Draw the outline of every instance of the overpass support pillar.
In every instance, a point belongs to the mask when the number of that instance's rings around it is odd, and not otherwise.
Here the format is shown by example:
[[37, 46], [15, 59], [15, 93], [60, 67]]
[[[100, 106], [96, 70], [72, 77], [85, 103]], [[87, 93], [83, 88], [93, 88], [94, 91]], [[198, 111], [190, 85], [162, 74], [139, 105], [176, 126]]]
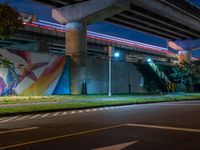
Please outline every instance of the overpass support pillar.
[[71, 60], [71, 94], [86, 94], [86, 38], [86, 25], [99, 21], [119, 13], [130, 8], [131, 2], [131, 0], [88, 0], [82, 2], [62, 7], [53, 9], [52, 12], [52, 17], [57, 21], [62, 24], [66, 24], [66, 55], [70, 56]]
[[190, 63], [191, 61], [192, 55], [192, 51], [190, 50], [180, 50], [182, 51], [178, 51], [178, 62], [185, 62]]
[[65, 34], [66, 38], [65, 37], [66, 49], [66, 55], [70, 57], [71, 61], [70, 77], [71, 79], [71, 94], [85, 94], [87, 93], [86, 80], [86, 25], [80, 22], [71, 22], [66, 24], [66, 30]]
[[168, 41], [168, 50], [173, 52], [178, 53], [178, 61], [181, 62], [185, 61], [186, 62], [190, 63], [191, 61], [192, 55], [192, 51], [194, 50], [198, 50], [200, 47], [200, 38], [196, 38], [198, 39], [192, 39], [182, 40], [172, 41]]

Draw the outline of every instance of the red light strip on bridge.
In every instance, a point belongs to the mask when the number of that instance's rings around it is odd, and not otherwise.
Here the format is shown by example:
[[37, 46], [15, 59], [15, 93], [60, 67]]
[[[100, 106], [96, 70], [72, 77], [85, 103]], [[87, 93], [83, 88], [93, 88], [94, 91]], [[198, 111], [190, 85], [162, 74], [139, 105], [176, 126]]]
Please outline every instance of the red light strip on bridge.
[[[164, 53], [170, 55], [174, 54], [166, 49], [168, 48], [165, 48], [148, 44], [143, 43], [126, 39], [116, 37], [108, 35], [95, 32], [89, 31], [87, 31], [87, 37], [103, 41], [117, 43], [115, 44], [120, 44], [129, 46], [143, 49], [148, 50], [159, 53]], [[50, 30], [54, 30], [58, 32], [65, 32], [64, 25], [59, 24], [42, 20], [39, 20], [39, 22], [25, 23], [23, 23], [30, 26], [42, 28]]]

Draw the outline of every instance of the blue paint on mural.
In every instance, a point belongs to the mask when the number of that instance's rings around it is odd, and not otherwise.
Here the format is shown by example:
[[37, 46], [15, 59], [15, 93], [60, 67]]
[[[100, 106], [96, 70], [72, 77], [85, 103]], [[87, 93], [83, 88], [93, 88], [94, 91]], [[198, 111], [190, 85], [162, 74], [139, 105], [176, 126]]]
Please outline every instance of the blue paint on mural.
[[54, 95], [63, 94], [70, 94], [70, 59], [66, 59], [65, 65], [62, 72], [61, 76], [55, 88], [53, 93]]

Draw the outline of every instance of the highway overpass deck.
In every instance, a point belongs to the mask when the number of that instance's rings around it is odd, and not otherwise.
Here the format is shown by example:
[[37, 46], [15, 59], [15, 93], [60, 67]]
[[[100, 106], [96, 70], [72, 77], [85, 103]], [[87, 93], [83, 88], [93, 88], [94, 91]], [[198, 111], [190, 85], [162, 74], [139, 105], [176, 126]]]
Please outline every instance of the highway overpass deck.
[[[199, 15], [200, 13], [200, 9], [193, 4], [186, 0], [147, 0], [149, 1], [143, 0], [132, 0], [129, 8], [121, 12], [111, 16], [105, 18], [105, 21], [109, 22], [125, 27], [151, 34], [164, 38], [172, 40], [185, 39], [194, 39], [200, 37], [200, 29], [198, 26], [200, 19]], [[59, 8], [67, 6], [76, 5], [80, 3], [84, 3], [89, 0], [59, 0], [55, 1], [39, 0], [35, 0], [33, 1], [41, 2], [45, 4], [53, 6], [55, 8]]]
[[[20, 49], [19, 45], [22, 45], [32, 43], [39, 43], [38, 47], [32, 51], [49, 52], [63, 55], [65, 52], [65, 44], [64, 42], [65, 34], [64, 26], [55, 23], [39, 20], [39, 22], [25, 23], [25, 27], [18, 32], [13, 39], [9, 40], [5, 40], [0, 42], [0, 46], [3, 48]], [[88, 53], [91, 55], [107, 55], [107, 52], [105, 51], [106, 47], [110, 46], [114, 46], [119, 50], [129, 54], [129, 59], [134, 58], [147, 59], [147, 57], [151, 57], [156, 60], [165, 61], [169, 59], [173, 60], [177, 60], [176, 54], [170, 52], [166, 48], [140, 42], [130, 40], [103, 34], [90, 31], [87, 31]], [[31, 51], [30, 45], [26, 50]], [[16, 47], [16, 43], [18, 43], [17, 45]]]

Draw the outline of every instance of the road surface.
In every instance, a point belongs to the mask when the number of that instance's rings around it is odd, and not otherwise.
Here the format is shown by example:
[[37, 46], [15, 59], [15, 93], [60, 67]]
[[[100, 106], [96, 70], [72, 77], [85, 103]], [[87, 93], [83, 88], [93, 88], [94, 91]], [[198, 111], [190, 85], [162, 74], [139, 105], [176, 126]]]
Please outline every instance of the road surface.
[[49, 113], [13, 116], [0, 118], [0, 150], [6, 149], [19, 150], [122, 150], [120, 149], [129, 150], [176, 150], [200, 150], [200, 101], [188, 101], [186, 102], [174, 102], [162, 103], [146, 104], [111, 107], [71, 111], [66, 111]]

